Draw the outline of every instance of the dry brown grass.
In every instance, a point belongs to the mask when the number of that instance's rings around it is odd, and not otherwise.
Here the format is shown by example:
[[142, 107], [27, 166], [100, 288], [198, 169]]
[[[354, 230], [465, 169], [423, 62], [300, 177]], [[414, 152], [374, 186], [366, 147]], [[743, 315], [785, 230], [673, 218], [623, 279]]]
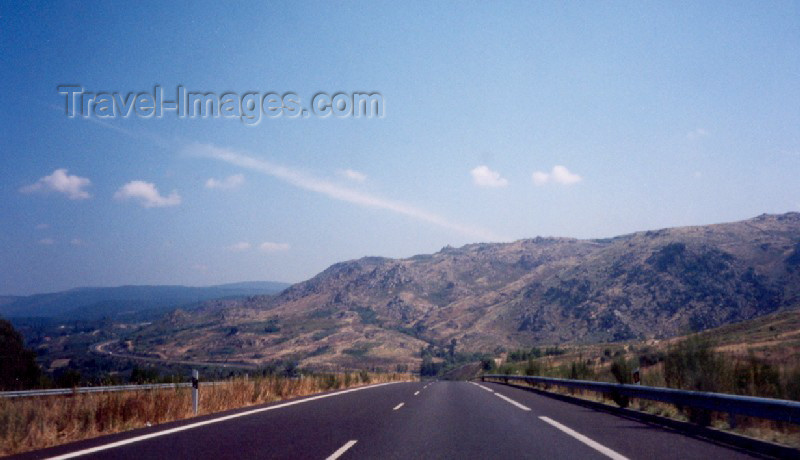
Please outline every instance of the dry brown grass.
[[[800, 448], [800, 426], [796, 425], [751, 417], [736, 416], [736, 426], [732, 428], [729, 424], [730, 420], [727, 413], [712, 413], [710, 426], [720, 430], [730, 431], [741, 435], [776, 443], [795, 448]], [[685, 413], [671, 404], [653, 401], [632, 398], [628, 407], [630, 409], [658, 416], [685, 422], [689, 421]], [[573, 390], [561, 387], [516, 381], [508, 384], [523, 387], [532, 387], [543, 391], [575, 397], [615, 407], [619, 407], [615, 402], [604, 395], [593, 391]]]
[[[191, 391], [188, 387], [178, 389], [99, 393], [28, 398], [0, 399], [0, 456], [9, 455], [118, 432], [192, 417], [191, 406]], [[200, 387], [199, 415], [314, 394], [330, 390], [350, 388], [375, 383], [414, 380], [410, 374], [377, 374], [356, 373], [334, 375], [308, 376], [292, 379], [275, 376], [234, 379], [221, 385]]]

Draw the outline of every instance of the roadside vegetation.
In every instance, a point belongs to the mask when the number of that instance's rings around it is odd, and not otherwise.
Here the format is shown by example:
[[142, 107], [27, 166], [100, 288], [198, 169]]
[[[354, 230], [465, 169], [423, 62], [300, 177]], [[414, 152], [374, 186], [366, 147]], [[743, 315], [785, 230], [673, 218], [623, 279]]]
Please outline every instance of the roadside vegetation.
[[[17, 398], [0, 398], [0, 456], [28, 451], [93, 437], [192, 417], [190, 388], [150, 390]], [[300, 368], [296, 361], [285, 360], [269, 363], [256, 370], [233, 369], [220, 367], [198, 366], [203, 381], [224, 381], [220, 385], [200, 387], [200, 415], [334, 390], [350, 388], [368, 384], [412, 380], [412, 375], [404, 373], [369, 372], [365, 370], [335, 373], [316, 373]], [[122, 359], [89, 359], [103, 364], [80, 367], [84, 362], [76, 359], [54, 371], [43, 372], [36, 361], [36, 352], [25, 347], [21, 334], [7, 321], [0, 319], [0, 391], [107, 385], [186, 382], [191, 367], [141, 364]]]
[[35, 360], [36, 354], [31, 350], [25, 348], [23, 338], [8, 321], [0, 318], [0, 390], [19, 390], [40, 385], [42, 376], [39, 368]]
[[434, 377], [443, 379], [464, 380], [474, 377], [478, 374], [479, 368], [475, 363], [490, 359], [491, 355], [484, 353], [457, 352], [457, 339], [451, 339], [450, 341], [442, 344], [431, 343], [421, 349], [419, 353], [421, 360], [419, 375], [423, 378], [430, 378]]
[[[663, 342], [615, 344], [523, 349], [502, 353], [499, 358], [482, 360], [483, 372], [487, 374], [512, 374], [610, 382], [631, 384], [635, 370], [639, 370], [642, 385], [793, 400], [800, 401], [800, 362], [797, 358], [797, 348], [793, 345], [786, 347], [788, 341], [795, 341], [797, 334], [796, 323], [797, 313], [785, 313], [748, 325], [741, 324]], [[728, 415], [648, 401], [623, 398], [608, 399], [595, 393], [533, 385], [539, 388], [640, 410], [659, 415], [722, 429], [732, 429], [732, 421], [736, 431], [750, 436], [800, 447], [800, 427], [790, 424], [737, 416], [733, 421]]]
[[[0, 398], [0, 455], [8, 455], [57, 445], [69, 442], [192, 417], [190, 388], [147, 390], [9, 399]], [[207, 414], [323, 392], [356, 387], [368, 384], [414, 380], [410, 374], [386, 373], [380, 374], [363, 371], [334, 374], [306, 374], [295, 368], [285, 368], [278, 370], [268, 367], [256, 376], [238, 376], [220, 385], [200, 387], [199, 415]]]
[[663, 350], [650, 347], [635, 348], [630, 346], [616, 351], [606, 348], [602, 356], [585, 358], [580, 353], [576, 358], [573, 353], [560, 359], [554, 359], [537, 348], [527, 351], [518, 350], [509, 354], [507, 360], [499, 365], [493, 360], [483, 360], [485, 373], [530, 375], [623, 383], [633, 383], [633, 371], [639, 368], [643, 385], [784, 399], [800, 400], [800, 366], [796, 363], [775, 363], [751, 354], [747, 356], [733, 356], [715, 350], [713, 343], [698, 337], [690, 337]]

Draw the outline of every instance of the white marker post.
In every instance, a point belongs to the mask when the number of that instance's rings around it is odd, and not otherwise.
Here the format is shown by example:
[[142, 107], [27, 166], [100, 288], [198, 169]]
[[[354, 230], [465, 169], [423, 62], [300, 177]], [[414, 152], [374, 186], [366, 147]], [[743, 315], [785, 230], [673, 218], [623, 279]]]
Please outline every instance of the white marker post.
[[199, 372], [196, 370], [192, 370], [192, 402], [193, 412], [196, 416], [198, 412], [199, 396], [198, 392], [199, 386]]

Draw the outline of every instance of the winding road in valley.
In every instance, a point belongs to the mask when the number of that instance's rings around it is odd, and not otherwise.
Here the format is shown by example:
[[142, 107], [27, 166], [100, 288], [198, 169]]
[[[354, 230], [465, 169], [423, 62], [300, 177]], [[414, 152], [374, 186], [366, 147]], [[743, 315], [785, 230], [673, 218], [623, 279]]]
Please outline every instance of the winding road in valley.
[[216, 367], [257, 370], [260, 367], [258, 365], [243, 363], [206, 362], [200, 361], [175, 360], [169, 359], [141, 356], [130, 354], [126, 354], [109, 351], [105, 348], [118, 340], [110, 340], [91, 345], [90, 350], [95, 353], [118, 358], [135, 360], [143, 362], [147, 362], [161, 364], [176, 364], [194, 366], [211, 366]]

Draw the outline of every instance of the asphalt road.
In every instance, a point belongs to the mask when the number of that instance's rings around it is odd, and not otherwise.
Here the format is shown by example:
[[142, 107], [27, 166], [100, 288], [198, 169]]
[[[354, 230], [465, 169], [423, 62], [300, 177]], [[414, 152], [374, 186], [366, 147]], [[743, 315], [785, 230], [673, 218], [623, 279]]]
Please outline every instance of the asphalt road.
[[385, 384], [344, 391], [198, 418], [79, 442], [22, 455], [20, 458], [69, 458], [73, 455], [83, 458], [146, 459], [155, 458], [184, 459], [253, 458], [318, 459], [402, 459], [432, 458], [439, 459], [498, 458], [588, 459], [724, 459], [753, 458], [745, 453], [667, 430], [503, 385], [460, 382], [422, 382]]
[[90, 351], [101, 355], [130, 360], [160, 364], [173, 364], [193, 366], [202, 366], [243, 369], [251, 369], [255, 370], [260, 369], [258, 365], [246, 363], [228, 362], [193, 361], [183, 360], [166, 359], [113, 352], [105, 349], [107, 346], [116, 341], [115, 339], [91, 345], [89, 348]]

